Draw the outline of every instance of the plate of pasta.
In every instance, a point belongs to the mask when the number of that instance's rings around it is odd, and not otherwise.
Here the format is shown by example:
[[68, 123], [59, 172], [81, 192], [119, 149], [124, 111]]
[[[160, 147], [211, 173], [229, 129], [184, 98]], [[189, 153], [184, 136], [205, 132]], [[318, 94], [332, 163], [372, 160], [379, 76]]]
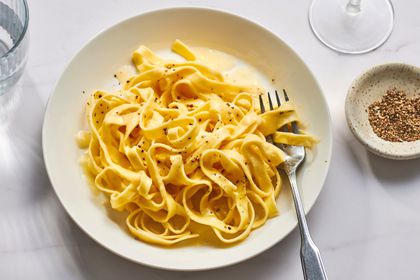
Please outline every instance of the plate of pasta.
[[[132, 261], [159, 268], [177, 270], [200, 270], [217, 268], [243, 261], [264, 251], [283, 239], [297, 224], [288, 186], [277, 166], [284, 161], [285, 153], [265, 140], [271, 134], [278, 143], [306, 146], [308, 156], [297, 177], [307, 212], [313, 206], [322, 188], [328, 169], [332, 147], [329, 111], [318, 83], [304, 62], [281, 40], [265, 29], [243, 18], [216, 10], [196, 8], [175, 8], [150, 12], [126, 20], [102, 32], [88, 43], [72, 60], [60, 78], [48, 103], [43, 126], [43, 150], [47, 171], [58, 198], [72, 219], [90, 236], [105, 248]], [[257, 96], [277, 88], [286, 88], [291, 99], [272, 111], [263, 113], [259, 109]], [[304, 133], [298, 136], [280, 130], [296, 120]]]

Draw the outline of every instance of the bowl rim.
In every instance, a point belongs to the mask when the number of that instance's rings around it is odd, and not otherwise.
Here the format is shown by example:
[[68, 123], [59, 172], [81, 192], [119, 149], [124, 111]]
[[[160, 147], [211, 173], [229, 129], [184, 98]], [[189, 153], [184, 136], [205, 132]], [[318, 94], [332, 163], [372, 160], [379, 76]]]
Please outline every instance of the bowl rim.
[[[348, 89], [347, 94], [345, 101], [345, 113], [347, 124], [351, 131], [358, 141], [362, 144], [372, 152], [377, 155], [385, 158], [397, 160], [405, 160], [414, 159], [420, 157], [420, 149], [415, 150], [411, 153], [406, 154], [402, 155], [398, 153], [398, 149], [395, 149], [395, 152], [384, 150], [366, 141], [366, 140], [361, 134], [359, 130], [354, 126], [355, 117], [350, 113], [353, 103], [350, 99], [357, 95], [357, 85], [364, 79], [366, 75], [370, 74], [374, 74], [378, 72], [383, 70], [388, 67], [397, 68], [404, 68], [412, 70], [420, 74], [420, 67], [413, 65], [405, 63], [399, 62], [389, 62], [372, 66], [369, 69], [362, 72], [353, 80]], [[391, 144], [394, 142], [390, 142]]]
[[[188, 6], [184, 7], [168, 7], [156, 9], [151, 9], [118, 21], [104, 28], [88, 40], [71, 58], [64, 68], [63, 72], [57, 80], [49, 97], [45, 108], [44, 119], [42, 127], [42, 143], [44, 162], [45, 167], [52, 186], [53, 185], [51, 168], [47, 162], [49, 157], [46, 151], [46, 141], [43, 139], [47, 138], [47, 121], [49, 117], [49, 109], [55, 93], [63, 78], [63, 75], [76, 59], [81, 52], [101, 36], [107, 32], [121, 25], [135, 20], [140, 17], [171, 11], [211, 12], [220, 14], [244, 21], [254, 26], [260, 31], [265, 32], [280, 42], [296, 56], [312, 77], [314, 82], [319, 89], [321, 101], [324, 105], [328, 122], [326, 125], [328, 139], [324, 139], [329, 143], [325, 152], [326, 158], [325, 171], [320, 178], [320, 191], [315, 195], [314, 199], [305, 209], [305, 215], [309, 212], [315, 204], [325, 184], [330, 169], [333, 147], [333, 131], [331, 113], [324, 92], [312, 70], [297, 52], [286, 42], [274, 33], [268, 28], [249, 19], [231, 12], [226, 11], [211, 7], [205, 7]], [[116, 251], [107, 245], [101, 242], [84, 228], [80, 224], [70, 211], [58, 193], [56, 188], [53, 187], [55, 193], [66, 212], [80, 229], [102, 247], [123, 258], [135, 263], [155, 268], [172, 271], [203, 271], [221, 268], [233, 265], [250, 259], [262, 253], [276, 245], [292, 232], [297, 227], [297, 220], [281, 239], [255, 251], [247, 256], [236, 260], [219, 265], [194, 268], [181, 268], [162, 266], [147, 262], [137, 260], [124, 255]]]

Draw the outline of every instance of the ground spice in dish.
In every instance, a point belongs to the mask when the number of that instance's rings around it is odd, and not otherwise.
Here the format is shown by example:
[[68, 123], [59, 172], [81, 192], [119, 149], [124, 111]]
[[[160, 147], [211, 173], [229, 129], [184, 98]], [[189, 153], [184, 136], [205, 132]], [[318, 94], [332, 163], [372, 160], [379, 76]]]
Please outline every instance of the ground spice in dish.
[[371, 104], [368, 109], [368, 116], [370, 124], [375, 134], [386, 141], [395, 142], [408, 142], [420, 140], [420, 96], [415, 98], [408, 98], [404, 92], [394, 88], [387, 91], [387, 92], [382, 98], [382, 99]]

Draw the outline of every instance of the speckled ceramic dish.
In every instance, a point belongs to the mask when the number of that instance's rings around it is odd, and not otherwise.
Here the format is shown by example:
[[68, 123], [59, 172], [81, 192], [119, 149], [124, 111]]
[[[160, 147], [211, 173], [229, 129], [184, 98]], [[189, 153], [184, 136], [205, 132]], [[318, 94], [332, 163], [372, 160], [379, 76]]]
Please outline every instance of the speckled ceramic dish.
[[409, 159], [420, 157], [420, 140], [409, 142], [388, 142], [377, 136], [370, 125], [368, 118], [368, 106], [379, 99], [386, 94], [387, 90], [393, 88], [404, 91], [410, 99], [415, 96], [420, 96], [420, 68], [404, 64], [396, 63], [386, 64], [374, 67], [369, 70], [356, 79], [352, 84], [348, 92], [345, 105], [346, 116], [349, 127], [358, 140], [374, 153], [383, 157], [400, 160]]

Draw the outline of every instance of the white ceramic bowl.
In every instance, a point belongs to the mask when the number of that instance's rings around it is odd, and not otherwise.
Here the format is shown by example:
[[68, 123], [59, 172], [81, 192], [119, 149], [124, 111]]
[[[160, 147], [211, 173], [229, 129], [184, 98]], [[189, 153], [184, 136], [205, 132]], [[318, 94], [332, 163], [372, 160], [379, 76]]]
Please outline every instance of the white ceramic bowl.
[[321, 140], [314, 150], [312, 159], [306, 162], [299, 173], [298, 180], [302, 190], [304, 205], [307, 211], [312, 207], [322, 188], [330, 161], [332, 144], [331, 135], [331, 125], [328, 108], [320, 88], [314, 76], [305, 64], [290, 47], [270, 32], [256, 24], [234, 15], [219, 11], [199, 8], [177, 8], [150, 12], [131, 18], [113, 26], [92, 39], [72, 60], [60, 78], [47, 106], [43, 129], [43, 147], [44, 157], [49, 177], [59, 199], [68, 213], [79, 226], [91, 237], [106, 248], [123, 257], [142, 264], [165, 269], [182, 270], [200, 270], [216, 268], [236, 263], [261, 253], [281, 240], [296, 226], [297, 222], [286, 187], [280, 198], [282, 211], [281, 215], [270, 220], [261, 228], [255, 231], [243, 242], [228, 248], [218, 248], [207, 246], [164, 248], [151, 245], [135, 240], [124, 229], [96, 198], [88, 185], [78, 162], [81, 152], [75, 144], [75, 134], [86, 125], [83, 113], [87, 95], [83, 91], [89, 92], [95, 88], [108, 87], [113, 74], [118, 67], [128, 62], [132, 52], [142, 43], [155, 50], [168, 49], [172, 41], [177, 38], [184, 40], [188, 45], [215, 48], [234, 55], [250, 63], [270, 77], [276, 77], [276, 87], [287, 89], [290, 96], [296, 103], [303, 119], [307, 123], [309, 130]]
[[369, 122], [367, 109], [372, 103], [381, 99], [386, 93], [388, 89], [396, 88], [405, 92], [409, 98], [420, 95], [420, 68], [406, 64], [396, 63], [391, 63], [373, 67], [364, 73], [355, 80], [350, 87], [347, 96], [345, 104], [346, 119], [349, 127], [358, 140], [372, 152], [385, 158], [401, 160], [410, 159], [420, 157], [420, 140], [409, 142], [390, 142], [382, 139], [375, 134]]

